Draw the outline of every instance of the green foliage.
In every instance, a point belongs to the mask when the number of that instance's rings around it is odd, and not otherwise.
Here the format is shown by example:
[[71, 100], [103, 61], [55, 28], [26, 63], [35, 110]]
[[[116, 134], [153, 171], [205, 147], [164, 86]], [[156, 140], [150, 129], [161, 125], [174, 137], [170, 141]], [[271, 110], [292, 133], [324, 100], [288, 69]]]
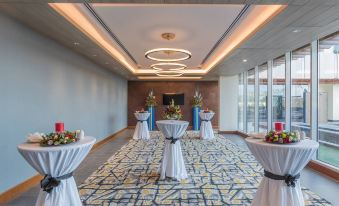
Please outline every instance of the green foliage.
[[43, 140], [39, 141], [42, 146], [56, 146], [64, 144], [67, 144], [75, 142], [79, 140], [77, 137], [76, 132], [64, 131], [65, 132], [52, 133], [46, 134], [48, 135], [43, 135]]
[[170, 105], [166, 107], [166, 109], [164, 113], [164, 118], [167, 119], [175, 119], [177, 120], [182, 119], [183, 115], [182, 115], [180, 106], [179, 105], [175, 105], [173, 98]]
[[146, 106], [150, 107], [151, 106], [157, 106], [157, 102], [155, 97], [153, 93], [153, 90], [151, 90], [146, 98]]
[[201, 93], [196, 90], [194, 96], [193, 95], [192, 106], [195, 107], [202, 107], [202, 98], [203, 100]]

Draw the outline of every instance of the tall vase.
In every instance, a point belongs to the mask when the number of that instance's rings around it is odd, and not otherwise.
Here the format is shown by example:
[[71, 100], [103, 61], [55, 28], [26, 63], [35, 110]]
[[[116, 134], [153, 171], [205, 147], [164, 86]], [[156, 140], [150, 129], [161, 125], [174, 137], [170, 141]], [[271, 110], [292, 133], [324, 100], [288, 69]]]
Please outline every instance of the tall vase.
[[198, 131], [196, 130], [200, 130], [200, 117], [199, 115], [201, 108], [197, 106], [195, 106], [192, 108], [193, 116], [192, 114], [193, 118], [193, 130]]
[[148, 111], [150, 114], [149, 118], [148, 119], [148, 126], [150, 131], [153, 131], [155, 127], [155, 107], [153, 106], [148, 106]]

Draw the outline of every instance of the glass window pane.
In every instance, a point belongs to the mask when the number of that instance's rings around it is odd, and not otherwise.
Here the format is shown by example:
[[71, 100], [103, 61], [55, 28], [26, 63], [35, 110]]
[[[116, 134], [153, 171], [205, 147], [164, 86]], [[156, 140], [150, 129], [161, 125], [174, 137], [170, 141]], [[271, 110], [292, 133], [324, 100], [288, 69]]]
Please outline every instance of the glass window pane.
[[244, 129], [243, 123], [244, 123], [243, 117], [244, 113], [243, 109], [244, 107], [243, 101], [244, 101], [243, 97], [244, 91], [244, 76], [242, 72], [238, 77], [239, 81], [238, 86], [238, 129], [239, 131], [243, 131]]
[[267, 91], [268, 85], [267, 87], [268, 79], [268, 67], [267, 63], [260, 66], [259, 67], [259, 111], [258, 118], [259, 128], [259, 132], [267, 132], [268, 117], [267, 114]]
[[339, 49], [339, 34], [336, 34], [319, 42], [319, 89], [318, 100], [319, 104], [318, 109], [318, 138], [320, 145], [318, 152], [318, 159], [334, 166], [339, 167], [339, 97]]
[[311, 122], [311, 48], [312, 47], [309, 46], [296, 50], [292, 52], [291, 71], [291, 131], [298, 131], [302, 135], [309, 137], [311, 137], [310, 120]]
[[285, 122], [285, 58], [284, 56], [273, 60], [272, 77], [272, 128], [274, 128], [274, 123], [277, 122]]
[[254, 116], [255, 108], [255, 71], [256, 70], [252, 69], [248, 71], [247, 76], [247, 112], [246, 116], [247, 124], [247, 132], [254, 132], [255, 130], [255, 114]]

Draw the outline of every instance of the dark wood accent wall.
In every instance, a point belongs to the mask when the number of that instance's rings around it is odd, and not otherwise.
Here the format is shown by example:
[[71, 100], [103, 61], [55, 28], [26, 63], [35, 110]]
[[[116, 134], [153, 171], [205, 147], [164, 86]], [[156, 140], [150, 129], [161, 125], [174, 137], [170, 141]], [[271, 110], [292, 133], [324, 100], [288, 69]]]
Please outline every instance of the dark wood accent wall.
[[175, 81], [132, 81], [128, 81], [128, 126], [136, 126], [136, 120], [134, 116], [134, 112], [143, 108], [146, 110], [145, 101], [146, 97], [151, 89], [153, 89], [158, 105], [156, 108], [156, 120], [164, 119], [162, 118], [166, 106], [162, 105], [162, 94], [167, 93], [184, 93], [185, 97], [185, 105], [182, 105], [181, 107], [183, 114], [183, 120], [189, 121], [192, 126], [192, 98], [197, 87], [202, 94], [203, 98], [203, 110], [207, 107], [212, 110], [216, 113], [212, 121], [213, 126], [219, 126], [219, 88], [218, 81], [185, 81], [181, 82]]

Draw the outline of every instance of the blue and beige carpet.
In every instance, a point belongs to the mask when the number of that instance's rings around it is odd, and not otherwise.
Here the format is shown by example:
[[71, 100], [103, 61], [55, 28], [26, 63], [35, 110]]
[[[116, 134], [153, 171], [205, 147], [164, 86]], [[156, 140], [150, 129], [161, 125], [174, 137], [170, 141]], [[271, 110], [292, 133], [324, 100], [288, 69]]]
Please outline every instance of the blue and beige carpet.
[[[84, 205], [203, 205], [250, 205], [262, 177], [263, 170], [250, 152], [237, 146], [223, 136], [216, 134], [215, 140], [202, 140], [198, 139], [198, 133], [188, 131], [181, 143], [184, 157], [189, 178], [180, 182], [169, 179], [160, 181], [157, 172], [162, 157], [162, 153], [164, 145], [164, 137], [158, 132], [151, 132], [151, 140], [147, 141], [139, 140], [131, 140], [124, 146], [105, 163], [94, 172], [83, 184], [79, 186], [79, 192]], [[306, 205], [323, 206], [331, 204], [308, 189], [303, 189], [304, 196]]]

